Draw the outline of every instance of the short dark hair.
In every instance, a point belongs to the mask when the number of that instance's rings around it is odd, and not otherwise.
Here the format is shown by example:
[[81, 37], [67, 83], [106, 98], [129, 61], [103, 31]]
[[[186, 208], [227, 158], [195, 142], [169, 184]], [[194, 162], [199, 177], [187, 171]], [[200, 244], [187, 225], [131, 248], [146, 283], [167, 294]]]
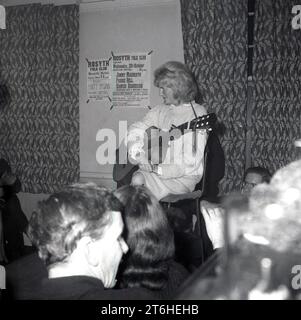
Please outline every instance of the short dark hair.
[[161, 206], [153, 194], [145, 186], [125, 186], [115, 190], [115, 194], [124, 205], [123, 213], [123, 217], [125, 225], [125, 232], [124, 237], [129, 247], [129, 252], [125, 259], [121, 265], [120, 274], [120, 287], [144, 287], [151, 290], [160, 290], [166, 286], [168, 279], [168, 263], [174, 256], [175, 249], [174, 244], [174, 236], [165, 214]]
[[108, 212], [121, 210], [121, 204], [117, 198], [107, 189], [91, 183], [85, 184], [75, 184], [49, 196], [46, 200], [39, 202], [37, 211], [33, 213], [29, 223], [29, 235], [34, 245], [38, 248], [40, 257], [45, 263], [48, 266], [54, 263], [62, 261], [70, 256], [77, 245], [77, 241], [84, 236], [89, 236], [94, 239], [102, 238], [104, 227], [111, 223], [111, 216]]
[[244, 178], [244, 182], [246, 178], [246, 176], [250, 173], [254, 173], [260, 175], [262, 179], [262, 183], [263, 182], [269, 183], [271, 179], [271, 174], [268, 169], [267, 169], [263, 167], [257, 166], [255, 167], [250, 167], [245, 171]]
[[174, 98], [178, 100], [178, 102], [189, 102], [195, 99], [199, 92], [197, 84], [194, 76], [187, 66], [180, 62], [176, 61], [169, 61], [157, 68], [154, 73], [154, 85], [157, 87], [164, 85], [171, 88], [174, 94]]

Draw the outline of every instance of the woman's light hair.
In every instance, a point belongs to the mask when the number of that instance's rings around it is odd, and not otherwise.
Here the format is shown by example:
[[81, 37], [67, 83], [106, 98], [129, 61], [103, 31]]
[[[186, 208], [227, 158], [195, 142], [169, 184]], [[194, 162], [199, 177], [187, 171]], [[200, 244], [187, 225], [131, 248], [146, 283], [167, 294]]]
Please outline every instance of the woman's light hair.
[[173, 91], [174, 97], [179, 103], [183, 103], [193, 101], [196, 97], [198, 93], [198, 87], [194, 76], [187, 66], [180, 62], [176, 61], [170, 61], [165, 63], [155, 70], [154, 75], [154, 85], [157, 87], [161, 87], [165, 86], [171, 88]]

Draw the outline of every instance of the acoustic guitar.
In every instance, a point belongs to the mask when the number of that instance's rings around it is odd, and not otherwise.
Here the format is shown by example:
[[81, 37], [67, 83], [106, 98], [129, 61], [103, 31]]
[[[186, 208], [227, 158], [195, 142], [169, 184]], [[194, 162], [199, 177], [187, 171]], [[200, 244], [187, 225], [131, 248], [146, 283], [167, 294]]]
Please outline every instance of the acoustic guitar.
[[[178, 126], [174, 126], [168, 131], [164, 131], [159, 129], [155, 127], [151, 127], [146, 130], [146, 137], [144, 141], [144, 145], [145, 151], [148, 156], [148, 160], [155, 164], [162, 163], [165, 158], [167, 150], [169, 146], [169, 142], [174, 140], [178, 138], [189, 130], [195, 131], [198, 130], [205, 130], [207, 133], [213, 130], [217, 120], [215, 113], [211, 113], [206, 115], [198, 117], [188, 122], [182, 124]], [[130, 175], [137, 170], [138, 166], [134, 161], [129, 159], [128, 154], [127, 157], [126, 163], [120, 163], [120, 156], [121, 152], [119, 148], [116, 151], [116, 163], [113, 169], [113, 177], [114, 181], [118, 182]], [[126, 148], [123, 142], [120, 148]]]

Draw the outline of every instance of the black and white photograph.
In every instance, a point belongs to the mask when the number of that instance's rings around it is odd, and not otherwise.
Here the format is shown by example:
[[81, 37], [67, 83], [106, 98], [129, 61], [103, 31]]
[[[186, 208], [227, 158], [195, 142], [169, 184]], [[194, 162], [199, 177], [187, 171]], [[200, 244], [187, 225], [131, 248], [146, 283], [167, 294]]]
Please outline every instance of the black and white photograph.
[[[295, 0], [0, 0], [0, 309], [22, 300], [19, 311], [34, 307], [47, 300], [93, 300], [88, 319], [155, 317], [159, 316], [202, 317], [204, 301], [301, 300], [301, 1]], [[56, 307], [48, 305], [49, 312], [54, 315]]]

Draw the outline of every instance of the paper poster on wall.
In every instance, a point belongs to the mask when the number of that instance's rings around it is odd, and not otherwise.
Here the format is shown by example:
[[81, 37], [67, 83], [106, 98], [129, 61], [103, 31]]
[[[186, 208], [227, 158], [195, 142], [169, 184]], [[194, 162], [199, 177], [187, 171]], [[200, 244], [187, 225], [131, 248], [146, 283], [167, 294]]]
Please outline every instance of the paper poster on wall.
[[110, 60], [106, 59], [98, 59], [96, 60], [87, 60], [87, 93], [89, 101], [101, 101], [111, 96], [111, 75]]
[[129, 53], [125, 54], [113, 54], [112, 65], [112, 106], [135, 107], [144, 107], [149, 106], [150, 100], [150, 64], [151, 55], [147, 53]]

